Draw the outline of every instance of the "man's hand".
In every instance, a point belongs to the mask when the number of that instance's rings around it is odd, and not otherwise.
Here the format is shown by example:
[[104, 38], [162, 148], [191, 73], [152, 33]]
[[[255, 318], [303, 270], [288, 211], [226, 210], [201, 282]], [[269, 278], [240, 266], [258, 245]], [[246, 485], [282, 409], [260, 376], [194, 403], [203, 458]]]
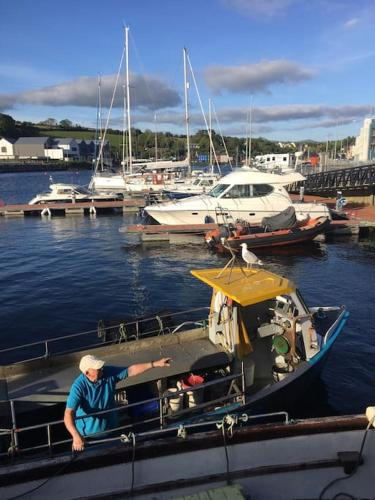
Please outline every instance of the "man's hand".
[[78, 435], [73, 438], [73, 440], [72, 449], [75, 451], [83, 451], [85, 447], [85, 442], [83, 438], [79, 435]]
[[154, 361], [153, 362], [153, 366], [156, 367], [166, 367], [170, 366], [171, 358], [161, 358], [161, 359]]
[[68, 431], [71, 435], [73, 439], [72, 447], [73, 451], [83, 451], [85, 446], [85, 441], [79, 433], [76, 427], [74, 418], [75, 416], [75, 411], [66, 407], [64, 415], [64, 423]]

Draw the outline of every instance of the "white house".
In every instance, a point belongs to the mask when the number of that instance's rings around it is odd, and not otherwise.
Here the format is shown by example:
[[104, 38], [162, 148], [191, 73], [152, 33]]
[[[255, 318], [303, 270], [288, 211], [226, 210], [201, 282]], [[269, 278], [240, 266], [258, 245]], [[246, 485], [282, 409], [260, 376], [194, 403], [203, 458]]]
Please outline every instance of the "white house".
[[13, 159], [15, 158], [14, 149], [14, 144], [16, 141], [16, 139], [9, 139], [2, 137], [4, 138], [0, 138], [0, 159]]
[[375, 118], [366, 118], [360, 130], [359, 136], [357, 136], [353, 152], [354, 159], [358, 161], [366, 161], [375, 159]]
[[54, 147], [50, 148], [45, 149], [45, 157], [52, 160], [63, 160], [64, 158], [64, 150], [60, 148]]
[[64, 157], [69, 158], [78, 159], [79, 157], [79, 149], [78, 144], [76, 140], [72, 138], [65, 138], [63, 139], [57, 139], [57, 147], [63, 149], [64, 151]]

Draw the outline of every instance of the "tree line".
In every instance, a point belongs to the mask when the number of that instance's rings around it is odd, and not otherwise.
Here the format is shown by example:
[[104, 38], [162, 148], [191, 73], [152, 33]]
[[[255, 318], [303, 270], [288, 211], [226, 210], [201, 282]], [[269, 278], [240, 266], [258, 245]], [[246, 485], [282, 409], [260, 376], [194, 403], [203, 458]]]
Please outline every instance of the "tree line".
[[[132, 128], [133, 155], [137, 158], [157, 159], [184, 159], [186, 155], [186, 136], [164, 132], [158, 132], [157, 134], [149, 129], [143, 130]], [[83, 137], [83, 132], [87, 132], [87, 139], [95, 139], [95, 130], [74, 124], [68, 119], [58, 121], [53, 118], [49, 118], [37, 124], [16, 121], [10, 115], [0, 114], [0, 137], [12, 138], [48, 135], [48, 130], [59, 131], [71, 133], [71, 137], [75, 138], [75, 133], [79, 132], [79, 138]], [[341, 149], [346, 149], [355, 142], [355, 137], [350, 136], [338, 141], [321, 142], [306, 140], [302, 143], [286, 144], [282, 146], [276, 142], [260, 137], [251, 139], [251, 156], [262, 155], [274, 153], [293, 153], [298, 150], [307, 151], [311, 154], [323, 152], [337, 152]], [[221, 135], [212, 130], [211, 138], [217, 156], [226, 154], [225, 146], [234, 163], [239, 164], [245, 159], [249, 146], [249, 139], [229, 136], [224, 136], [224, 145]], [[208, 158], [210, 150], [210, 141], [208, 131], [200, 130], [190, 137], [191, 149], [191, 156], [193, 160]], [[123, 131], [114, 129], [108, 129], [107, 136], [110, 140], [112, 153], [115, 158], [121, 158], [122, 140]]]

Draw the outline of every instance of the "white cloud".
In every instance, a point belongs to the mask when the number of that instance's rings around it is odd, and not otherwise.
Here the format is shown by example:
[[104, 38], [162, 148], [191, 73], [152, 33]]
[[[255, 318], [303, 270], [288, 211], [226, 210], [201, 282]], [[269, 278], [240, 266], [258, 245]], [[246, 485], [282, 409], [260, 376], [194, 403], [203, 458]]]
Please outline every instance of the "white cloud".
[[343, 26], [346, 29], [350, 29], [359, 24], [359, 19], [357, 18], [352, 18], [344, 23]]
[[[0, 110], [13, 109], [17, 104], [40, 105], [58, 107], [64, 106], [97, 107], [98, 79], [94, 77], [81, 77], [71, 81], [34, 90], [9, 94], [0, 94]], [[153, 110], [176, 106], [181, 103], [181, 99], [177, 91], [168, 86], [165, 82], [150, 76], [142, 76], [133, 74], [130, 79], [131, 83], [130, 98], [132, 107], [136, 108]], [[109, 107], [116, 79], [116, 75], [108, 75], [101, 78], [101, 93], [103, 107]], [[114, 102], [114, 107], [123, 108], [123, 89], [119, 84]]]
[[[254, 108], [252, 112], [252, 121], [259, 124], [291, 121], [295, 120], [330, 119], [324, 126], [334, 126], [338, 123], [343, 124], [351, 123], [355, 119], [361, 119], [368, 114], [373, 105], [349, 105], [339, 106], [309, 105], [295, 105], [278, 106], [258, 108]], [[227, 123], [244, 122], [248, 121], [248, 110], [243, 108], [226, 108], [217, 112], [220, 123]]]
[[269, 93], [269, 86], [276, 84], [296, 84], [311, 79], [315, 75], [315, 71], [311, 69], [305, 68], [292, 61], [280, 59], [278, 60], [262, 61], [258, 63], [236, 66], [216, 66], [210, 67], [205, 70], [205, 80], [207, 85], [214, 93], [218, 94], [224, 91], [236, 93], [255, 93], [264, 92]]
[[[287, 130], [295, 130], [321, 128], [329, 128], [348, 124], [362, 120], [373, 106], [369, 105], [348, 105], [340, 106], [308, 105], [290, 104], [292, 105], [265, 107], [254, 107], [252, 111], [253, 132], [255, 135], [268, 133], [275, 130], [271, 124], [290, 122], [299, 122], [305, 120], [304, 126], [299, 125]], [[239, 135], [245, 135], [248, 128], [249, 110], [244, 107], [239, 108], [224, 108], [216, 112], [220, 126], [226, 134]], [[157, 123], [160, 130], [162, 125], [175, 126], [183, 131], [185, 122], [183, 113], [166, 112], [157, 114]], [[132, 120], [134, 124], [152, 124], [155, 116], [151, 113], [141, 113], [135, 115]], [[201, 113], [192, 113], [190, 117], [190, 124], [197, 128], [204, 128], [204, 122]], [[218, 124], [213, 120], [213, 128], [218, 130]]]
[[226, 7], [236, 11], [242, 15], [254, 18], [262, 18], [266, 17], [269, 18], [284, 13], [292, 5], [299, 2], [301, 0], [221, 0], [222, 4]]

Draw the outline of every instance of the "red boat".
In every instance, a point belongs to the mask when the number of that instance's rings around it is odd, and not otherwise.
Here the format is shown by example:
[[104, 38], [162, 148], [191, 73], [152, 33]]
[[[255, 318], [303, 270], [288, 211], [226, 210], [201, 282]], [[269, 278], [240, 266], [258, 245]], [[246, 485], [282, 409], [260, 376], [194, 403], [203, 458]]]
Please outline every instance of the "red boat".
[[328, 230], [331, 220], [327, 217], [321, 217], [298, 222], [290, 211], [287, 215], [288, 225], [285, 221], [285, 217], [286, 213], [280, 215], [284, 216], [284, 225], [290, 226], [279, 229], [275, 229], [275, 224], [271, 223], [269, 217], [267, 221], [263, 220], [262, 225], [254, 226], [242, 223], [231, 224], [226, 226], [222, 226], [217, 229], [207, 232], [204, 239], [210, 248], [220, 253], [229, 252], [229, 247], [235, 251], [239, 251], [241, 243], [246, 243], [249, 250], [250, 249], [275, 246], [291, 245], [311, 241], [318, 235]]

